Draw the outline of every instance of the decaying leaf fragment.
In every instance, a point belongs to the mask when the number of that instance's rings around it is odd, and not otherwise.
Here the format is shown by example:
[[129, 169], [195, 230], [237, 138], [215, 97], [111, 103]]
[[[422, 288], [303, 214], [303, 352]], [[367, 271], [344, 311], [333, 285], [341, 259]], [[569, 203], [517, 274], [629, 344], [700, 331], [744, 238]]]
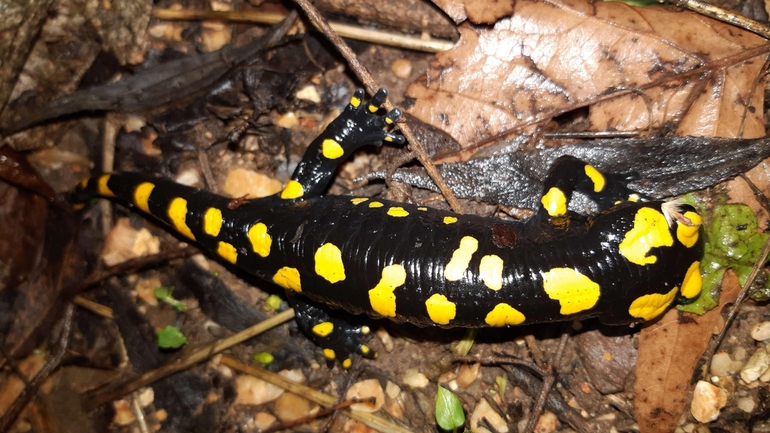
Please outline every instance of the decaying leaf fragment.
[[687, 323], [677, 323], [679, 312], [671, 310], [659, 320], [644, 328], [641, 333], [636, 372], [634, 407], [639, 424], [640, 433], [666, 433], [674, 430], [680, 417], [685, 410], [691, 388], [690, 379], [695, 368], [708, 344], [709, 340], [716, 328], [724, 325], [721, 315], [723, 307], [735, 300], [741, 288], [734, 274], [730, 271], [723, 282], [720, 303], [718, 307], [701, 316], [689, 315]]
[[[689, 12], [670, 11], [660, 7], [636, 8], [620, 3], [555, 0], [541, 1], [524, 0], [516, 2], [512, 14], [496, 22], [493, 28], [463, 26], [461, 40], [453, 50], [439, 54], [422, 80], [411, 85], [407, 94], [417, 100], [410, 112], [420, 119], [445, 130], [463, 145], [469, 145], [501, 133], [537, 123], [582, 106], [590, 106], [590, 128], [596, 130], [626, 130], [661, 126], [664, 121], [680, 121], [677, 134], [734, 137], [739, 133], [742, 114], [748, 105], [762, 107], [761, 87], [751, 90], [770, 45], [757, 36]], [[756, 137], [764, 135], [760, 109], [747, 113], [743, 137]], [[473, 8], [482, 7], [481, 1], [465, 4], [469, 17]]]

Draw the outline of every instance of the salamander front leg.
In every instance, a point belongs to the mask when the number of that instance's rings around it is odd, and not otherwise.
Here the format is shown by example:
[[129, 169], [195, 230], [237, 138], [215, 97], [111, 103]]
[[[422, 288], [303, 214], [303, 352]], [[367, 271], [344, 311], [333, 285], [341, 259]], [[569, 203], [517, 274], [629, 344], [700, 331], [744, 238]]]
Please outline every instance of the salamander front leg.
[[315, 304], [303, 297], [293, 295], [287, 291], [288, 298], [295, 310], [295, 316], [298, 326], [315, 344], [321, 347], [328, 366], [332, 367], [335, 361], [339, 361], [343, 368], [348, 369], [352, 364], [351, 354], [356, 353], [364, 357], [372, 359], [377, 358], [377, 353], [369, 348], [364, 342], [370, 338], [370, 330], [368, 326], [360, 326], [354, 325], [343, 319], [337, 311], [330, 311]]
[[362, 89], [357, 90], [343, 112], [311, 143], [289, 182], [279, 196], [283, 199], [301, 199], [323, 195], [339, 164], [344, 161], [357, 149], [366, 145], [381, 146], [383, 141], [404, 144], [404, 137], [387, 132], [383, 128], [396, 122], [401, 115], [400, 109], [394, 109], [384, 115], [377, 114], [381, 105], [387, 97], [387, 92], [383, 87], [372, 98], [368, 104], [363, 102], [364, 93]]

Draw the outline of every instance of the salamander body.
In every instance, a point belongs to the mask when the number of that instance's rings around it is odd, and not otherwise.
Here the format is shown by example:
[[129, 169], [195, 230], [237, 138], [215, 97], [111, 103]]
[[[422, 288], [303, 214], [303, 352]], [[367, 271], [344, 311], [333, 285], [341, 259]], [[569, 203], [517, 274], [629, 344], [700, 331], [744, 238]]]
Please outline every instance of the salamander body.
[[[294, 298], [300, 325], [322, 346], [328, 359], [341, 359], [350, 366], [349, 351], [372, 357], [374, 352], [358, 340], [368, 329], [351, 327], [321, 309], [318, 303], [355, 313], [422, 325], [494, 327], [597, 317], [610, 325], [651, 320], [663, 313], [677, 297], [694, 298], [701, 290], [699, 263], [704, 250], [699, 216], [691, 206], [645, 199], [627, 188], [618, 176], [606, 175], [575, 158], [561, 157], [550, 171], [537, 214], [527, 221], [512, 221], [468, 215], [368, 197], [323, 196], [338, 164], [362, 145], [403, 140], [382, 130], [400, 116], [397, 110], [378, 117], [377, 109], [386, 96], [382, 90], [366, 105], [359, 90], [344, 112], [313, 143], [282, 193], [233, 206], [231, 199], [154, 177], [136, 174], [106, 174], [83, 182], [73, 195], [77, 203], [93, 196], [114, 197], [131, 204], [223, 260], [286, 289]], [[582, 192], [605, 209], [594, 216], [581, 216], [566, 210], [572, 191]], [[307, 302], [297, 294], [316, 302]]]

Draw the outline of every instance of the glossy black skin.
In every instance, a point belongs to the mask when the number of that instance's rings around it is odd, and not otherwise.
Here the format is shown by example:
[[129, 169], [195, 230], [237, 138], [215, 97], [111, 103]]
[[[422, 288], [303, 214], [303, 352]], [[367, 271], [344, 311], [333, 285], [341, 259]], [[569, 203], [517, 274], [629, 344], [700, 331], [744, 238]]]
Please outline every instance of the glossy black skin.
[[[233, 200], [153, 177], [135, 174], [112, 174], [107, 184], [116, 197], [132, 204], [135, 187], [145, 181], [156, 185], [149, 202], [149, 213], [171, 226], [166, 211], [171, 200], [183, 196], [187, 201], [187, 223], [200, 247], [216, 256], [217, 246], [221, 240], [234, 246], [239, 254], [235, 266], [270, 282], [278, 269], [287, 266], [298, 269], [302, 279], [302, 296], [352, 313], [379, 316], [371, 309], [368, 291], [379, 283], [384, 266], [401, 263], [406, 271], [406, 283], [395, 290], [397, 316], [390, 319], [420, 325], [436, 325], [426, 314], [425, 301], [438, 292], [457, 304], [456, 316], [448, 325], [468, 327], [486, 326], [485, 317], [499, 302], [510, 304], [526, 316], [525, 324], [599, 317], [604, 323], [617, 324], [639, 321], [628, 314], [628, 304], [638, 297], [652, 293], [664, 293], [681, 283], [690, 264], [702, 257], [702, 242], [690, 249], [681, 245], [649, 251], [659, 257], [655, 265], [637, 266], [618, 254], [618, 244], [633, 225], [634, 215], [642, 206], [661, 210], [662, 201], [624, 202], [590, 217], [571, 213], [552, 218], [542, 207], [532, 219], [522, 222], [455, 214], [451, 212], [374, 199], [354, 205], [348, 196], [321, 196], [339, 163], [357, 148], [386, 138], [399, 142], [399, 137], [382, 132], [383, 118], [369, 113], [363, 105], [359, 109], [351, 106], [314, 141], [292, 178], [304, 186], [304, 196], [285, 200], [279, 195], [248, 201], [230, 210]], [[543, 291], [543, 272], [560, 267], [575, 269], [601, 285], [601, 296], [594, 307], [576, 314], [562, 315], [559, 304]], [[465, 235], [479, 240], [475, 258], [494, 253], [505, 260], [502, 290], [489, 290], [479, 278], [478, 260], [473, 260], [459, 281], [446, 281], [443, 270]], [[594, 193], [580, 173], [585, 164], [571, 157], [557, 163], [546, 181], [546, 188], [558, 186], [569, 196], [576, 189], [603, 205], [628, 196], [629, 189], [617, 182], [600, 194]], [[314, 271], [314, 255], [320, 244], [332, 243], [340, 248], [347, 278], [332, 285]], [[308, 332], [321, 346], [334, 348], [338, 355], [360, 350], [360, 332], [357, 328], [321, 338]], [[265, 258], [254, 253], [245, 233], [257, 222], [264, 223], [272, 237], [271, 253]], [[204, 233], [203, 215], [210, 206], [222, 210], [223, 228], [217, 237]], [[331, 137], [344, 145], [345, 155], [332, 162], [320, 154], [321, 140]], [[314, 306], [298, 309], [298, 319], [304, 328], [311, 327], [320, 313]], [[75, 193], [75, 202], [99, 194], [95, 179]], [[394, 206], [405, 210], [409, 216], [395, 217], [385, 213]], [[378, 107], [385, 95], [378, 94], [370, 104]], [[443, 222], [447, 215], [458, 219], [450, 225]], [[384, 205], [378, 208], [367, 207], [373, 200]], [[396, 120], [398, 112], [390, 112], [388, 119]]]

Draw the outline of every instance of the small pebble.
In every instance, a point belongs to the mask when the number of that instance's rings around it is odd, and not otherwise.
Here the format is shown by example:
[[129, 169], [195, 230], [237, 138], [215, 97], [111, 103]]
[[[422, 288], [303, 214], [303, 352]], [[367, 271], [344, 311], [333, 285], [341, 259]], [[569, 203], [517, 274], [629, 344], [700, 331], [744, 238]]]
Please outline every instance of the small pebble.
[[764, 321], [753, 326], [750, 332], [751, 337], [755, 340], [762, 341], [770, 339], [770, 321]]
[[292, 393], [287, 392], [281, 395], [275, 402], [274, 411], [275, 409], [275, 414], [282, 422], [289, 422], [311, 414], [318, 411], [319, 407], [308, 400]]
[[691, 413], [695, 419], [702, 423], [707, 423], [715, 420], [719, 417], [720, 411], [726, 404], [727, 400], [727, 392], [724, 390], [705, 381], [699, 381], [695, 388], [691, 404]]
[[471, 431], [481, 433], [491, 433], [491, 431], [482, 426], [487, 425], [491, 427], [496, 431], [502, 433], [506, 433], [510, 431], [503, 417], [496, 412], [483, 397], [475, 407], [470, 417], [470, 423]]
[[750, 397], [743, 397], [736, 400], [736, 406], [743, 411], [747, 413], [752, 413], [756, 405], [755, 401]]
[[236, 396], [234, 404], [259, 405], [276, 399], [284, 393], [283, 389], [255, 377], [248, 375], [238, 375], [235, 380], [235, 388]]
[[223, 193], [233, 198], [247, 197], [248, 198], [257, 198], [269, 196], [279, 192], [282, 188], [282, 184], [278, 181], [265, 175], [243, 168], [237, 168], [229, 172], [222, 189]]
[[134, 423], [136, 419], [133, 413], [130, 408], [130, 404], [127, 400], [123, 399], [113, 402], [114, 411], [113, 422], [118, 425], [122, 426], [126, 426], [130, 425]]
[[405, 59], [397, 59], [392, 63], [391, 68], [392, 71], [398, 78], [405, 79], [409, 78], [412, 72], [412, 63]]
[[550, 433], [555, 431], [558, 425], [558, 421], [556, 415], [548, 411], [544, 411], [538, 420], [535, 426], [534, 433]]
[[180, 184], [189, 186], [193, 186], [201, 184], [201, 178], [200, 174], [198, 170], [192, 169], [186, 169], [178, 174], [175, 178], [175, 181]]
[[399, 396], [401, 392], [401, 388], [396, 384], [390, 381], [387, 381], [385, 391], [388, 397], [394, 399]]
[[260, 431], [268, 429], [277, 419], [276, 417], [269, 413], [265, 412], [258, 412], [254, 417], [254, 424]]
[[427, 377], [416, 369], [412, 368], [407, 370], [402, 378], [402, 382], [414, 388], [422, 388], [428, 385], [429, 381]]
[[296, 94], [296, 98], [300, 100], [310, 101], [317, 104], [321, 102], [321, 99], [315, 86], [309, 85], [299, 90]]
[[725, 376], [730, 373], [729, 372], [730, 365], [732, 361], [729, 355], [725, 352], [719, 352], [713, 355], [711, 364], [710, 369], [711, 374], [718, 377]]
[[294, 112], [288, 112], [279, 117], [275, 124], [280, 127], [287, 129], [291, 129], [295, 127], [299, 124], [299, 120]]
[[355, 398], [364, 399], [374, 397], [376, 401], [372, 404], [368, 403], [357, 403], [351, 405], [351, 409], [357, 411], [370, 413], [379, 410], [383, 405], [385, 401], [385, 395], [381, 385], [377, 379], [367, 379], [353, 384], [348, 390], [345, 398], [349, 400]]
[[101, 254], [102, 258], [106, 266], [113, 266], [128, 260], [147, 255], [156, 254], [160, 251], [160, 240], [152, 235], [147, 229], [143, 228], [138, 230], [132, 227], [128, 218], [120, 218], [107, 236], [104, 248]]
[[154, 390], [150, 387], [146, 387], [141, 390], [139, 394], [139, 401], [140, 407], [144, 408], [148, 406], [153, 403], [154, 399]]
[[474, 363], [472, 364], [464, 364], [460, 367], [456, 381], [457, 381], [458, 386], [464, 389], [468, 388], [475, 381], [479, 375], [481, 363]]
[[155, 294], [155, 290], [163, 285], [159, 277], [155, 276], [147, 278], [140, 278], [137, 282], [134, 287], [138, 297], [148, 305], [157, 306], [159, 302]]
[[752, 355], [741, 370], [740, 373], [741, 378], [744, 382], [749, 383], [756, 381], [761, 376], [770, 368], [770, 354], [763, 348], [758, 348]]
[[381, 327], [374, 333], [379, 339], [383, 346], [386, 352], [391, 353], [394, 349], [395, 344], [393, 338], [389, 334], [385, 328]]

